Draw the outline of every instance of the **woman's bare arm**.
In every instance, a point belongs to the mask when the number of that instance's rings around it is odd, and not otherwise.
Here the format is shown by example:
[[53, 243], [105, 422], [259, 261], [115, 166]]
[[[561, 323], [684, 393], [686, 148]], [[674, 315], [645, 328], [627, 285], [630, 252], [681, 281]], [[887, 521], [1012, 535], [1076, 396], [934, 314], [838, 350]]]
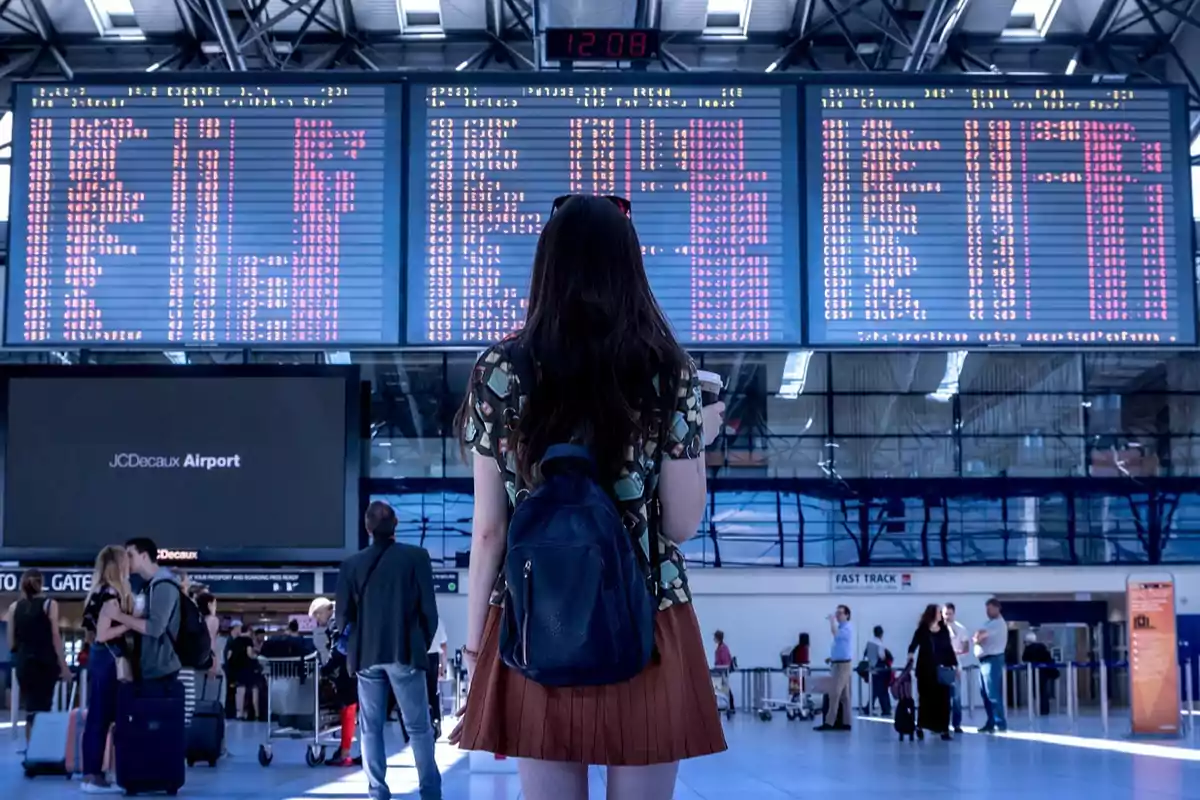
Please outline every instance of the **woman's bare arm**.
[[502, 563], [507, 542], [508, 498], [502, 475], [494, 458], [473, 454], [474, 501], [471, 546], [468, 577], [468, 608], [466, 646], [471, 652], [479, 652], [492, 590]]

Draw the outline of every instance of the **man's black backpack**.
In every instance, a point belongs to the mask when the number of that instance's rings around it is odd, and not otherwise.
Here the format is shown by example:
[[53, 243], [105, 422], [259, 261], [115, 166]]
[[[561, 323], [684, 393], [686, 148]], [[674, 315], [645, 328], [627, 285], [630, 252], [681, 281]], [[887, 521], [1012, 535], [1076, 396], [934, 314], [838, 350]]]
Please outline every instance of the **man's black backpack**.
[[514, 510], [509, 524], [506, 568], [507, 588], [499, 650], [504, 663], [539, 684], [553, 687], [607, 685], [630, 680], [644, 669], [653, 655], [655, 602], [631, 537], [611, 497], [597, 484], [595, 463], [588, 448], [570, 443], [550, 446], [541, 461], [542, 483]]
[[[180, 618], [178, 634], [172, 638], [168, 624], [168, 635], [183, 668], [206, 670], [213, 666], [213, 658], [212, 641], [204, 618], [197, 604], [183, 592], [182, 587], [173, 581], [166, 581], [176, 589], [179, 595], [179, 612]], [[151, 601], [155, 585], [164, 581], [154, 581], [149, 585], [147, 603]]]

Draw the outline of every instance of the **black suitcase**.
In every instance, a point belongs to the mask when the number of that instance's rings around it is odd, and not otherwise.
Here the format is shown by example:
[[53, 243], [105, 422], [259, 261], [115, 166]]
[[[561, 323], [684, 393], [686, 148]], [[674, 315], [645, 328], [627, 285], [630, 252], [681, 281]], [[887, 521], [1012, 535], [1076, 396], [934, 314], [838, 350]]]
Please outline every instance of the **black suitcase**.
[[186, 782], [185, 692], [182, 684], [175, 680], [170, 682], [121, 683], [118, 689], [117, 716], [114, 728], [114, 743], [117, 784], [129, 795], [163, 792], [173, 797]]
[[206, 762], [214, 768], [222, 755], [225, 733], [225, 716], [222, 704], [216, 701], [202, 701], [196, 703], [191, 723], [187, 731], [187, 741], [186, 760], [189, 767], [199, 762]]
[[897, 700], [894, 721], [894, 727], [902, 742], [906, 737], [911, 741], [920, 733], [917, 727], [917, 719], [915, 702], [910, 696]]

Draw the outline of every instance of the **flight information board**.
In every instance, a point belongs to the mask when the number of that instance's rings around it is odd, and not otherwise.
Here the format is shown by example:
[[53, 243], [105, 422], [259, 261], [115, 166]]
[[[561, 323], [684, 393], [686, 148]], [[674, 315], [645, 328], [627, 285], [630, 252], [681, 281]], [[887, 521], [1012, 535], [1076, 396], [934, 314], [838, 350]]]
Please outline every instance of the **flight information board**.
[[409, 185], [408, 343], [429, 345], [484, 344], [498, 339], [522, 325], [535, 244], [555, 197], [569, 193], [616, 194], [630, 199], [652, 289], [681, 341], [697, 345], [765, 346], [800, 342], [800, 307], [796, 87], [716, 85], [607, 86], [598, 83], [567, 85], [416, 85], [412, 89], [409, 139], [414, 143]]
[[160, 347], [210, 346], [365, 345], [398, 343], [400, 294], [399, 174], [401, 125], [387, 120], [400, 114], [400, 88], [368, 85], [221, 83], [206, 84], [16, 85], [15, 102], [12, 227], [6, 333], [8, 345]]
[[1149, 87], [913, 86], [826, 85], [807, 88], [807, 195], [814, 199], [808, 214], [808, 340], [815, 345], [1055, 346], [1191, 344], [1195, 342], [1195, 286], [1192, 274], [1186, 140], [1182, 97], [1171, 89]]

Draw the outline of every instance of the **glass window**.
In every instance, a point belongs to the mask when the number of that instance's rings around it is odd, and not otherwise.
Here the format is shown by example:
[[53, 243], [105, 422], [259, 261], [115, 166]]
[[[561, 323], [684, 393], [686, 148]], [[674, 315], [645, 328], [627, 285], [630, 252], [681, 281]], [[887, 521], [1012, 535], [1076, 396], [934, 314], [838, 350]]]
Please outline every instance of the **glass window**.
[[1083, 438], [1030, 434], [1021, 436], [993, 437], [980, 437], [964, 436], [961, 441], [963, 477], [1024, 476], [1047, 477], [1081, 475], [1084, 453]]
[[833, 399], [833, 430], [836, 435], [887, 435], [910, 434], [916, 436], [944, 436], [953, 433], [953, 404], [921, 395], [835, 395]]
[[832, 390], [838, 392], [932, 393], [937, 390], [947, 371], [947, 354], [942, 352], [879, 353], [835, 352], [831, 354]]
[[1081, 396], [1073, 394], [1063, 395], [1023, 394], [993, 395], [965, 395], [960, 396], [962, 432], [969, 435], [1016, 434], [1083, 434], [1083, 408]]
[[1036, 392], [1081, 392], [1080, 367], [1079, 357], [1074, 354], [1025, 352], [1010, 353], [971, 352], [964, 361], [959, 381], [960, 393], [1012, 393], [1025, 391]]
[[948, 437], [914, 437], [880, 436], [856, 438], [835, 437], [835, 446], [832, 451], [832, 468], [836, 476], [844, 479], [857, 478], [910, 478], [956, 476], [954, 441]]

